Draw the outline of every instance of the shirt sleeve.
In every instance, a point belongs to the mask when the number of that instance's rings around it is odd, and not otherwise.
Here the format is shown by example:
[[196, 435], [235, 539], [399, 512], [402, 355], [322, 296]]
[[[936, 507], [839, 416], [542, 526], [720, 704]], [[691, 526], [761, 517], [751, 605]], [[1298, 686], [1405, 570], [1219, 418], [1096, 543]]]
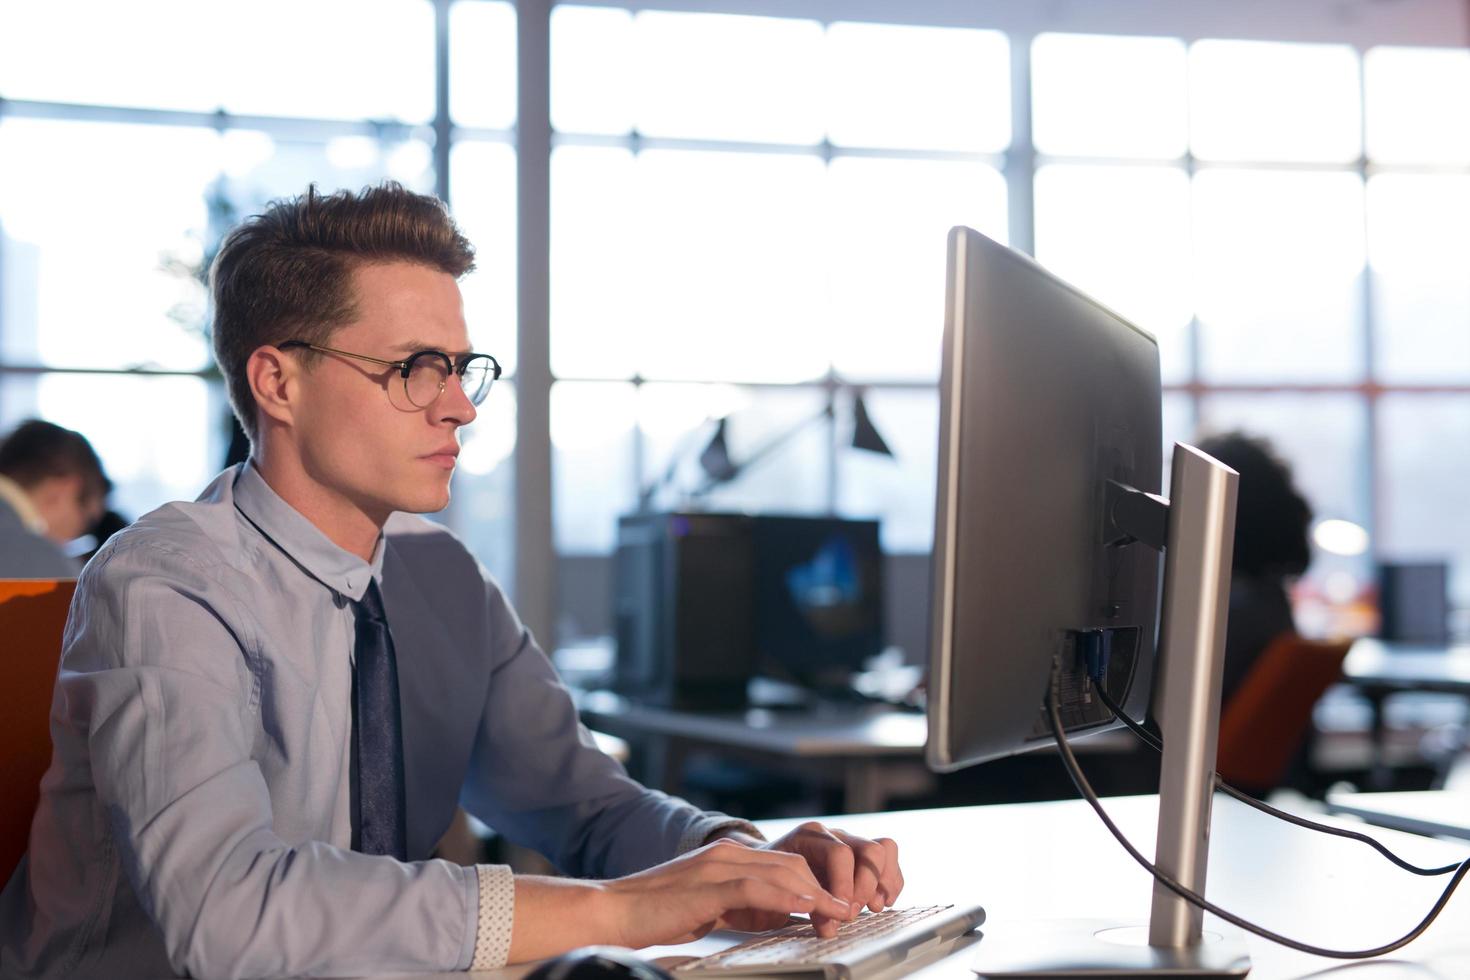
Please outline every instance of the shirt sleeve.
[[508, 866], [480, 865], [475, 868], [478, 885], [478, 912], [474, 952], [469, 968], [476, 971], [498, 969], [508, 962], [514, 915], [515, 883], [512, 871]]
[[553, 667], [493, 582], [486, 583], [490, 609], [486, 642], [493, 666], [462, 800], [466, 808], [511, 840], [542, 853], [563, 872], [582, 877], [620, 877], [666, 861], [695, 846], [723, 826], [747, 825], [721, 814], [713, 814], [631, 780], [620, 764], [598, 749]]
[[471, 961], [478, 883], [474, 872], [439, 860], [409, 864], [311, 841], [288, 843], [275, 833], [270, 793], [254, 752], [291, 750], [271, 743], [282, 731], [264, 712], [261, 687], [276, 682], [253, 655], [249, 619], [207, 568], [187, 555], [138, 546], [110, 551], [83, 573], [65, 644], [52, 734], [76, 742], [88, 763], [90, 780], [129, 886], [160, 932], [171, 965], [182, 974], [214, 977], [331, 976], [463, 970]]

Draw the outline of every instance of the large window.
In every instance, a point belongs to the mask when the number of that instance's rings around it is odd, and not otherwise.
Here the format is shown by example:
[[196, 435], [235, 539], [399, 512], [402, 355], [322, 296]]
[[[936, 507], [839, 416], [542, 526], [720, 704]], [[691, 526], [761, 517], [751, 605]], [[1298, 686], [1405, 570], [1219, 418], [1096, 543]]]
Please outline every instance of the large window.
[[[478, 248], [480, 269], [463, 284], [474, 343], [514, 369], [515, 306], [514, 205], [515, 13], [510, 3], [464, 2], [447, 7], [452, 38], [448, 94], [458, 128], [445, 168], [435, 163], [435, 122], [447, 109], [436, 102], [436, 8], [429, 0], [324, 0], [308, 4], [140, 0], [126, 4], [58, 0], [0, 6], [0, 411], [0, 431], [35, 414], [82, 432], [92, 440], [117, 485], [113, 506], [134, 517], [170, 499], [192, 499], [221, 467], [228, 442], [228, 406], [210, 360], [204, 270], [225, 230], [273, 198], [301, 193], [313, 181], [324, 192], [395, 179], [418, 191], [451, 193], [458, 217]], [[468, 435], [455, 509], [449, 516], [499, 575], [511, 576], [509, 465], [514, 445], [514, 383], [501, 385]]]
[[[517, 88], [539, 92], [538, 65], [518, 66], [516, 5], [502, 0], [346, 0], [239, 2], [57, 0], [0, 6], [0, 427], [37, 413], [87, 432], [119, 482], [117, 505], [132, 514], [198, 491], [223, 458], [226, 405], [209, 365], [201, 270], [228, 225], [274, 196], [392, 179], [446, 196], [479, 251], [478, 271], [463, 284], [472, 337], [510, 372], [469, 431], [449, 521], [509, 585], [515, 552], [540, 589], [555, 556], [513, 545], [514, 493], [539, 493], [535, 479], [513, 485], [518, 433], [550, 414], [550, 485], [555, 555], [605, 567], [617, 520], [651, 490], [656, 504], [880, 516], [889, 552], [921, 556], [930, 547], [945, 230], [964, 223], [1020, 248], [1153, 332], [1161, 344], [1167, 441], [1235, 427], [1269, 436], [1292, 463], [1320, 518], [1348, 519], [1368, 530], [1370, 554], [1319, 554], [1301, 598], [1325, 610], [1362, 596], [1373, 556], [1451, 560], [1458, 604], [1470, 607], [1470, 525], [1456, 511], [1470, 472], [1470, 159], [1470, 50], [1198, 38], [1181, 6], [1160, 3], [1152, 37], [1146, 11], [1111, 33], [1048, 33], [1042, 16], [999, 5], [971, 24], [947, 4], [894, 5], [907, 24], [872, 23], [873, 5], [792, 3], [823, 18], [751, 16], [745, 0], [720, 0], [678, 12], [601, 0], [551, 5], [549, 120], [552, 129], [549, 226], [516, 201]], [[517, 373], [517, 265], [550, 269], [549, 362]], [[721, 419], [736, 464], [786, 440], [729, 484], [710, 484], [695, 459]], [[609, 597], [592, 587], [562, 600], [563, 640], [607, 626], [572, 609], [605, 608]], [[860, 402], [895, 454], [882, 458], [848, 446]], [[517, 256], [517, 221], [527, 236], [544, 255]]]
[[[1378, 557], [1450, 559], [1459, 604], [1470, 604], [1470, 534], [1450, 503], [1470, 475], [1470, 453], [1456, 451], [1470, 427], [1470, 126], [1448, 91], [1470, 96], [1470, 52], [1344, 45], [1045, 33], [1011, 38], [992, 31], [558, 5], [552, 16], [552, 345], [556, 547], [569, 556], [607, 553], [617, 517], [662, 477], [660, 503], [881, 516], [888, 551], [922, 553], [930, 547], [944, 230], [967, 223], [1005, 242], [1019, 228], [1040, 261], [1155, 333], [1161, 345], [1168, 441], [1238, 428], [1269, 437], [1293, 466], [1318, 515], [1364, 526]], [[1371, 555], [1320, 552], [1301, 590], [1309, 624], [1332, 629], [1325, 610], [1354, 603], [1371, 585]], [[734, 483], [710, 489], [693, 458], [723, 416], [737, 463], [779, 434], [818, 420]], [[889, 460], [846, 449], [853, 397], [860, 395], [896, 454]]]

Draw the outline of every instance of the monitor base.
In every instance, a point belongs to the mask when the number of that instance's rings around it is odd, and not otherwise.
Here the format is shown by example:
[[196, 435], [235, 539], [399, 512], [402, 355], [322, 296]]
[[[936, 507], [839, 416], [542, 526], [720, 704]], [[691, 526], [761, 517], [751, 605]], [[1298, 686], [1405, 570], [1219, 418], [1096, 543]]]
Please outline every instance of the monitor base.
[[1182, 947], [1149, 947], [1146, 924], [1090, 919], [1058, 919], [985, 924], [971, 969], [984, 978], [1087, 977], [1240, 977], [1248, 973], [1252, 965], [1244, 942], [1239, 936], [1206, 927], [1201, 944]]

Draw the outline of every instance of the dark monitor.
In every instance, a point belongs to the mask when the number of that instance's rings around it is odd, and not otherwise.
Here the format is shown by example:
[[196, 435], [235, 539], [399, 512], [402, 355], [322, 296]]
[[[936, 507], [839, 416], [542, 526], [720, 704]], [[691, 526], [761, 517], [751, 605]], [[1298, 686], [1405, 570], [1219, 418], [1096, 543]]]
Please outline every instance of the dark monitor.
[[955, 229], [950, 236], [949, 301], [941, 379], [940, 455], [934, 544], [928, 761], [937, 770], [951, 770], [1053, 742], [1043, 706], [1054, 656], [1063, 655], [1062, 713], [1069, 733], [1092, 734], [1119, 725], [1083, 681], [1084, 645], [1108, 649], [1107, 691], [1139, 721], [1149, 702], [1159, 608], [1161, 556], [1142, 544], [1110, 544], [1118, 536], [1107, 523], [1109, 486], [1115, 484], [1159, 494], [1162, 470], [1160, 366], [1154, 339], [1017, 253], [967, 229]]
[[755, 640], [758, 670], [815, 692], [841, 693], [850, 690], [851, 676], [882, 649], [884, 636], [881, 553], [878, 521], [824, 517], [762, 515], [753, 519], [754, 565]]

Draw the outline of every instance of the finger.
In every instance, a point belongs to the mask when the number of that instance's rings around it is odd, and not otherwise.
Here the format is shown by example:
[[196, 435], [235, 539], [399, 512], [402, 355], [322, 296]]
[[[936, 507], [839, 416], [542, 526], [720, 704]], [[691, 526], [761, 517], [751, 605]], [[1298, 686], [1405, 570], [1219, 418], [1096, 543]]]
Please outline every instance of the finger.
[[726, 881], [715, 886], [726, 912], [745, 909], [787, 913], [803, 912], [831, 917], [846, 916], [847, 905], [825, 894], [812, 895], [794, 892], [759, 877], [750, 876]]
[[879, 889], [883, 895], [885, 904], [890, 907], [894, 905], [904, 886], [904, 880], [899, 862], [897, 842], [889, 838], [880, 838], [875, 841], [885, 849], [887, 859], [883, 874], [880, 877]]
[[853, 887], [850, 900], [853, 906], [859, 910], [865, 905], [874, 911], [881, 911], [883, 902], [877, 893], [880, 879], [887, 861], [887, 853], [883, 846], [873, 841], [838, 830], [833, 830], [834, 835], [851, 849], [853, 856]]
[[[813, 825], [803, 842], [805, 860], [812, 868], [818, 879], [832, 895], [843, 901], [853, 902], [854, 856], [851, 848], [837, 836], [821, 825]], [[862, 906], [854, 904], [852, 915]]]

